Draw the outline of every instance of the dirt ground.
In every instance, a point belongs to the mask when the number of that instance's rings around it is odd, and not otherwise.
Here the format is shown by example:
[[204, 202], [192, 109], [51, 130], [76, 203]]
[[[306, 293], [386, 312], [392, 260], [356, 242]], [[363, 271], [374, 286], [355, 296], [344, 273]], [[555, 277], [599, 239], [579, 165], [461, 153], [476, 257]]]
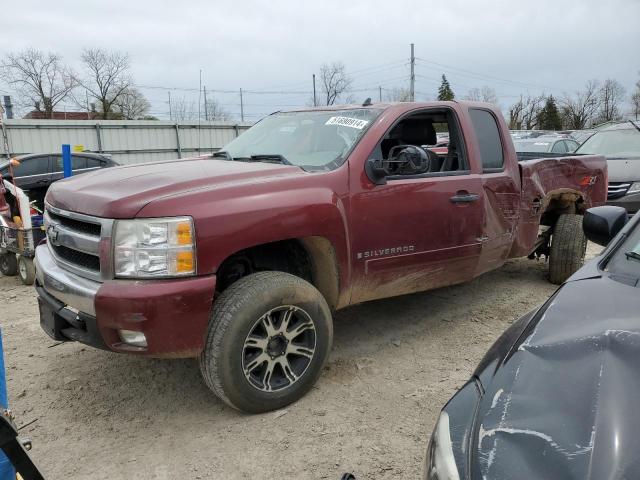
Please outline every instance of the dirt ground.
[[[426, 445], [440, 409], [453, 392], [465, 382], [488, 347], [513, 321], [545, 300], [556, 288], [546, 281], [546, 263], [523, 259], [514, 261], [467, 284], [352, 307], [336, 314], [334, 347], [326, 370], [313, 390], [303, 399], [281, 411], [252, 416], [244, 415], [222, 404], [202, 383], [195, 360], [151, 360], [100, 351], [74, 343], [56, 344], [40, 330], [35, 290], [20, 284], [17, 278], [0, 277], [0, 324], [3, 333], [10, 403], [19, 425], [30, 424], [21, 431], [35, 443], [32, 455], [48, 479], [339, 479], [342, 472], [352, 471], [358, 479], [420, 479]], [[590, 244], [588, 255], [593, 256], [599, 248]]]

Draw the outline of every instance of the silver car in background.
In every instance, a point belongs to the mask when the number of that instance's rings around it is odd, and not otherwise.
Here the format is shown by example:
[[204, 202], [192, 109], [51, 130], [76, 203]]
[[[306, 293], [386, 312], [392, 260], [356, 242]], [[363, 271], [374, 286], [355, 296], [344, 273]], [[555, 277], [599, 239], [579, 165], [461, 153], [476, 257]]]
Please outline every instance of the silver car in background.
[[600, 130], [588, 139], [576, 150], [575, 154], [598, 154], [603, 155], [607, 158], [608, 168], [608, 179], [609, 183], [607, 204], [625, 207], [630, 214], [640, 211], [640, 122], [634, 121], [626, 121]]

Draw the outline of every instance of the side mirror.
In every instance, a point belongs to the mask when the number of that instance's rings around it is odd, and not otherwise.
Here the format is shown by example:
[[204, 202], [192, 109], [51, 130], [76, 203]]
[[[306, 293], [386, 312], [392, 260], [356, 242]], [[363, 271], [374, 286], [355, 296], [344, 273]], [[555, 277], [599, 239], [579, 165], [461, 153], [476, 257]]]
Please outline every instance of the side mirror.
[[385, 164], [386, 162], [381, 159], [368, 159], [365, 165], [365, 171], [368, 177], [373, 183], [377, 185], [381, 185], [386, 184], [386, 177], [390, 174]]
[[606, 246], [622, 229], [628, 221], [628, 216], [627, 211], [623, 207], [609, 206], [601, 206], [592, 208], [587, 210], [583, 218], [583, 229], [587, 239], [602, 246]]

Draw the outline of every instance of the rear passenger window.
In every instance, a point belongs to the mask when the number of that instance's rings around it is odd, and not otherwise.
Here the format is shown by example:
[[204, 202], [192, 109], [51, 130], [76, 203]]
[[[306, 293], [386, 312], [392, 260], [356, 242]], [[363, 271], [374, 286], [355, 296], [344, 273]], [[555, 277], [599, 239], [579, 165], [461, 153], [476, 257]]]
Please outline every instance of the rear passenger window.
[[88, 158], [86, 159], [87, 163], [87, 168], [100, 168], [102, 167], [102, 163], [99, 160], [91, 158]]
[[492, 114], [486, 110], [470, 109], [470, 116], [478, 140], [483, 170], [488, 170], [503, 169], [504, 163], [503, 150], [497, 123]]
[[[87, 168], [87, 158], [79, 156], [72, 155], [72, 170], [77, 170]], [[55, 157], [56, 159], [56, 172], [63, 172], [63, 160], [61, 155], [59, 155]]]

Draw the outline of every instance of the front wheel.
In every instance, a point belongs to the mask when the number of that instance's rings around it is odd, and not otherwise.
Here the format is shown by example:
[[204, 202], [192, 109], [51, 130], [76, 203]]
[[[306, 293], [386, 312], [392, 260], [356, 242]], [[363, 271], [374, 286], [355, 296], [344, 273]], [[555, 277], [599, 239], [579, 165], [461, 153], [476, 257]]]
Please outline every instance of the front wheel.
[[3, 275], [8, 276], [14, 276], [17, 274], [18, 268], [16, 256], [14, 253], [9, 252], [9, 253], [0, 254], [0, 271]]
[[553, 228], [549, 261], [549, 277], [551, 282], [555, 284], [560, 284], [565, 281], [583, 265], [586, 251], [587, 240], [582, 227], [583, 216], [575, 214], [562, 214], [558, 219]]
[[298, 277], [283, 272], [259, 272], [240, 279], [223, 292], [214, 305], [204, 349], [200, 357], [200, 368], [206, 384], [222, 400], [236, 409], [250, 413], [258, 413], [281, 408], [301, 398], [316, 382], [328, 357], [332, 342], [333, 330], [330, 310], [323, 296], [313, 285]]

